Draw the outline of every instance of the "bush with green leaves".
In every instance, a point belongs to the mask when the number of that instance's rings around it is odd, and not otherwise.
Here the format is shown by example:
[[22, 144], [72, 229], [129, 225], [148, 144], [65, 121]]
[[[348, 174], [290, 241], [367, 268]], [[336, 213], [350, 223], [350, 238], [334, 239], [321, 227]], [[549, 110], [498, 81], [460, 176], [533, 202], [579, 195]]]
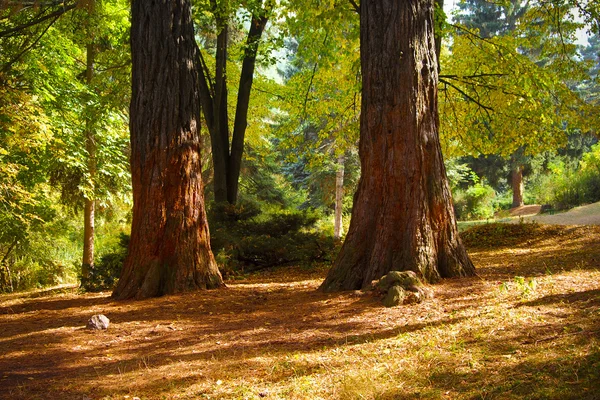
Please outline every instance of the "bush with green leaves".
[[102, 255], [99, 261], [90, 272], [90, 276], [84, 289], [88, 291], [93, 291], [112, 290], [116, 285], [121, 273], [122, 267], [126, 258], [130, 239], [130, 235], [120, 232], [118, 238], [118, 246], [112, 252], [108, 252]]
[[457, 219], [464, 220], [474, 220], [485, 219], [493, 217], [496, 209], [495, 204], [496, 193], [492, 187], [482, 182], [478, 182], [468, 188], [469, 189], [463, 190], [459, 189], [455, 191], [454, 198], [454, 205]]
[[236, 205], [211, 203], [208, 214], [211, 237], [211, 246], [224, 275], [232, 275], [280, 265], [295, 263], [302, 264], [309, 264], [316, 261], [330, 260], [334, 253], [335, 244], [332, 235], [316, 228], [316, 224], [323, 217], [314, 210], [296, 210], [268, 208], [259, 203], [245, 200]]
[[572, 163], [568, 163], [559, 158], [548, 164], [548, 172], [537, 177], [532, 186], [536, 202], [542, 204], [551, 204], [553, 208], [559, 210], [572, 208], [583, 204], [587, 204], [600, 201], [600, 144], [595, 144], [589, 152], [583, 154], [581, 161], [577, 164]]
[[495, 190], [478, 176], [466, 163], [461, 163], [459, 158], [452, 158], [445, 161], [448, 179], [452, 194], [454, 207], [457, 219], [462, 220], [471, 220], [492, 218], [497, 208], [497, 198]]

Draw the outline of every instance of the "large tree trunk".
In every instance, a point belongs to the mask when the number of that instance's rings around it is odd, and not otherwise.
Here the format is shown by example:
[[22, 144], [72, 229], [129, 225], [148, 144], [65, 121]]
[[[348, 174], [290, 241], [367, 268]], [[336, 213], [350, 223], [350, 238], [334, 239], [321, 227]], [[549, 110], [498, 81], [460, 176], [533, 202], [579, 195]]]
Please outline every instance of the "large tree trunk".
[[360, 142], [361, 177], [355, 198], [350, 227], [341, 251], [321, 288], [326, 291], [353, 290], [365, 287], [391, 270], [413, 270], [430, 283], [444, 277], [473, 275], [475, 271], [458, 234], [438, 136], [437, 83], [438, 74], [433, 31], [433, 0], [362, 0], [361, 5], [361, 59], [363, 83]]
[[212, 288], [224, 285], [211, 251], [202, 190], [199, 137], [199, 102], [197, 90], [196, 52], [189, 0], [164, 0], [151, 2], [134, 0], [132, 4], [132, 97], [130, 117], [131, 141], [131, 162], [134, 206], [130, 247], [121, 277], [113, 295], [116, 299], [142, 298], [190, 290]]
[[[84, 228], [83, 251], [81, 275], [81, 286], [88, 289], [88, 285], [94, 266], [94, 242], [95, 220], [95, 200], [93, 194], [90, 199], [86, 196], [84, 206]], [[91, 121], [86, 121], [85, 146], [87, 153], [87, 158], [88, 170], [91, 182], [95, 182], [96, 170], [96, 150], [95, 135], [93, 130]], [[88, 43], [86, 50], [86, 84], [91, 85], [94, 75], [95, 50], [93, 43]], [[90, 12], [93, 11], [94, 2], [91, 2], [91, 6]]]
[[334, 239], [338, 240], [341, 239], [342, 233], [342, 222], [343, 198], [344, 192], [343, 188], [344, 178], [344, 169], [345, 157], [342, 155], [340, 155], [337, 160], [336, 182], [335, 189], [335, 199], [334, 222]]

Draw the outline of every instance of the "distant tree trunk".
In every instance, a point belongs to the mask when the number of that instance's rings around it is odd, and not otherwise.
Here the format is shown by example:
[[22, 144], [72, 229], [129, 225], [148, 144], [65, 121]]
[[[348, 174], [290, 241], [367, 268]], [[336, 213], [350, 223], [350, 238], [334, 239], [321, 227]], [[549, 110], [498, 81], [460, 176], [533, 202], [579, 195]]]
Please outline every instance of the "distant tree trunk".
[[361, 57], [363, 88], [359, 151], [361, 163], [361, 177], [355, 198], [350, 227], [341, 251], [320, 289], [326, 291], [353, 290], [365, 287], [391, 270], [413, 270], [430, 283], [444, 277], [473, 275], [475, 271], [458, 234], [438, 136], [437, 81], [438, 75], [433, 30], [434, 0], [362, 0], [361, 5]]
[[119, 283], [113, 294], [117, 299], [150, 297], [190, 290], [223, 287], [223, 282], [211, 251], [202, 189], [199, 137], [199, 106], [196, 63], [197, 49], [194, 39], [190, 0], [155, 1], [133, 0], [131, 36], [132, 56], [132, 98], [130, 114], [132, 184], [134, 202], [131, 240], [128, 254]]
[[233, 123], [233, 131], [230, 136], [229, 122], [226, 63], [227, 64], [228, 28], [227, 21], [220, 18], [215, 10], [219, 32], [217, 38], [216, 61], [214, 80], [210, 79], [210, 71], [204, 60], [200, 58], [201, 72], [199, 82], [202, 109], [211, 137], [214, 176], [213, 183], [215, 201], [236, 204], [238, 197], [239, 179], [243, 154], [248, 112], [259, 43], [269, 18], [265, 15], [256, 15], [252, 17], [244, 51], [237, 98], [235, 116]]
[[[9, 247], [7, 251], [0, 262], [0, 279], [0, 290], [6, 291], [6, 289], [9, 289], [9, 292], [13, 292], [14, 290], [11, 271], [9, 265], [9, 257], [11, 253], [20, 240], [15, 239]], [[3, 268], [4, 272], [1, 272]]]
[[512, 165], [512, 169], [511, 173], [512, 177], [512, 182], [513, 200], [512, 207], [519, 207], [524, 205], [524, 194], [523, 171], [523, 166], [516, 163]]
[[[84, 227], [83, 254], [81, 276], [81, 287], [87, 288], [90, 277], [94, 268], [94, 241], [95, 219], [95, 200], [92, 189], [92, 196], [86, 196], [84, 206]], [[87, 161], [90, 180], [93, 185], [96, 175], [96, 149], [95, 136], [92, 125], [92, 121], [86, 121], [85, 146], [87, 153]], [[88, 43], [86, 49], [86, 84], [91, 85], [94, 75], [95, 50], [93, 43]], [[93, 1], [90, 7], [93, 7]]]
[[337, 160], [336, 183], [335, 193], [334, 232], [334, 239], [339, 240], [342, 234], [342, 221], [343, 199], [344, 192], [343, 188], [344, 178], [344, 169], [345, 157], [342, 155], [340, 155]]

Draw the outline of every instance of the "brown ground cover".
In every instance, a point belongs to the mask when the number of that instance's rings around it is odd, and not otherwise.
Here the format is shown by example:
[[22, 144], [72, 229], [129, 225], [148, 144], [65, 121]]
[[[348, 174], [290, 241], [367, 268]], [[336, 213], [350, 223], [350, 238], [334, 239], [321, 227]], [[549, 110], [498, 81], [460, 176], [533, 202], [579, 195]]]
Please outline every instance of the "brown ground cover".
[[[360, 293], [325, 294], [315, 291], [327, 271], [323, 268], [286, 268], [247, 277], [244, 281], [228, 282], [228, 289], [179, 295], [141, 301], [111, 301], [108, 293], [82, 294], [72, 287], [0, 296], [0, 399], [146, 399], [408, 399], [419, 398], [444, 399], [600, 399], [600, 226], [561, 227], [532, 224], [489, 224], [465, 232], [465, 239], [480, 276], [472, 278], [445, 280], [433, 286], [435, 298], [424, 303], [385, 309], [378, 298]], [[84, 329], [87, 319], [98, 312], [106, 315], [112, 321], [108, 331], [95, 332]]]

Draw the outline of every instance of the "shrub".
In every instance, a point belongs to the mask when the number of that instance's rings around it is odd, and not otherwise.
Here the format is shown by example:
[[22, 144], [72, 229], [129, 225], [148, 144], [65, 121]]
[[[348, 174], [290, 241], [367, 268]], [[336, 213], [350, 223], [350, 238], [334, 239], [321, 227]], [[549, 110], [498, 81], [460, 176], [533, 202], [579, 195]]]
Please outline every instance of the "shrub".
[[563, 161], [554, 162], [549, 165], [549, 173], [538, 177], [533, 186], [534, 187], [535, 201], [541, 204], [551, 204], [554, 209], [567, 209], [584, 204], [600, 201], [600, 145], [596, 144], [592, 148], [590, 152], [584, 154], [578, 166], [567, 166]]
[[210, 204], [208, 214], [211, 237], [211, 246], [222, 271], [225, 276], [291, 263], [305, 264], [320, 260], [328, 260], [332, 256], [335, 245], [332, 236], [316, 229], [315, 226], [322, 216], [313, 210], [293, 210], [273, 209], [263, 212], [257, 202], [244, 202], [238, 205], [222, 204]]
[[484, 219], [493, 217], [496, 208], [494, 201], [496, 197], [496, 194], [493, 188], [481, 182], [477, 182], [466, 190], [456, 189], [454, 195], [454, 205], [457, 219], [463, 220]]
[[130, 236], [121, 232], [119, 235], [119, 246], [112, 252], [106, 253], [100, 257], [100, 261], [96, 263], [84, 288], [86, 291], [95, 291], [110, 290], [114, 288], [120, 276], [123, 264], [127, 255], [130, 238]]

